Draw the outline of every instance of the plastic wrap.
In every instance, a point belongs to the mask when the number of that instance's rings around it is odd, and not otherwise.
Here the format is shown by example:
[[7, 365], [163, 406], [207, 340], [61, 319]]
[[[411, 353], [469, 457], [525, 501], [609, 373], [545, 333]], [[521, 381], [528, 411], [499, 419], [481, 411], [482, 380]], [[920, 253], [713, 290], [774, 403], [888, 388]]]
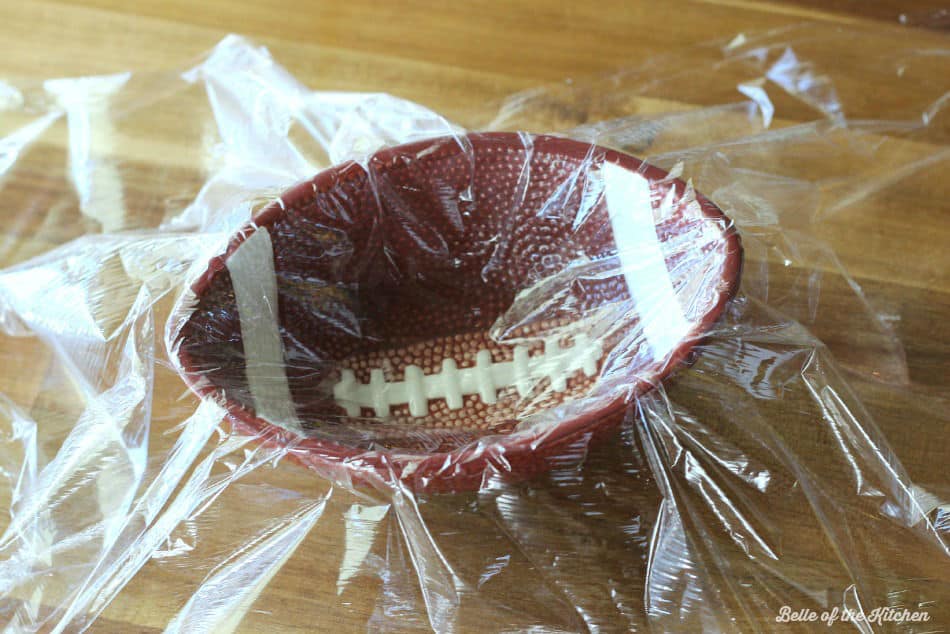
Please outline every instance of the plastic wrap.
[[[910, 215], [936, 198], [948, 163], [947, 50], [899, 47], [898, 37], [811, 25], [707, 44], [615, 73], [519, 93], [456, 121], [394, 96], [308, 91], [259, 47], [232, 35], [187, 69], [70, 79], [10, 80], [0, 84], [0, 174], [8, 215], [0, 276], [1, 350], [8, 368], [0, 384], [0, 503], [10, 511], [0, 525], [0, 619], [10, 631], [78, 631], [113, 621], [186, 632], [314, 629], [485, 631], [763, 630], [831, 626], [930, 632], [950, 620], [947, 446], [938, 428], [948, 420], [945, 381], [912, 373], [885, 283], [912, 276], [940, 287], [940, 232], [920, 237], [917, 254], [897, 253], [888, 238], [895, 209]], [[879, 38], [881, 55], [825, 68], [814, 62], [858, 39]], [[900, 463], [904, 450], [915, 455], [912, 475]]]

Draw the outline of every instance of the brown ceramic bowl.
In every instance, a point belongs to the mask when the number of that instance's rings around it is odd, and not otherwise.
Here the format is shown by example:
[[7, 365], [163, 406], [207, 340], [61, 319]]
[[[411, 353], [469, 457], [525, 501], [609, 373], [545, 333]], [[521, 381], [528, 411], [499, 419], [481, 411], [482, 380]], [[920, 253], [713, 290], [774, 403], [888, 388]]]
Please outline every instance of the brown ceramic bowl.
[[740, 239], [731, 221], [710, 201], [664, 171], [623, 153], [571, 139], [510, 133], [485, 133], [432, 139], [380, 151], [364, 162], [339, 164], [294, 187], [259, 213], [191, 287], [190, 308], [174, 341], [182, 375], [197, 395], [221, 401], [235, 424], [260, 434], [264, 442], [290, 445], [293, 458], [325, 474], [358, 482], [400, 480], [415, 491], [456, 491], [476, 488], [492, 473], [523, 477], [545, 470], [573, 448], [609, 432], [622, 418], [628, 404], [685, 362], [737, 290], [742, 258]]

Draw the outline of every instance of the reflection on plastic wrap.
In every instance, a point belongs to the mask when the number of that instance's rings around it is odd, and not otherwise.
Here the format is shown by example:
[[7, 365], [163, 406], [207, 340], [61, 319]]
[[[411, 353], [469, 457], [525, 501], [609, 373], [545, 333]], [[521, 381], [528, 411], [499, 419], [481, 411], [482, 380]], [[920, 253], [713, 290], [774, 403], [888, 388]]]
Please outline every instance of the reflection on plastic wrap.
[[[909, 610], [937, 623], [950, 621], [949, 487], [942, 460], [920, 461], [913, 480], [891, 446], [896, 420], [925, 435], [947, 420], [947, 398], [912, 369], [887, 305], [894, 256], [866, 257], [870, 245], [883, 250], [894, 195], [925, 200], [947, 163], [946, 54], [896, 47], [885, 36], [808, 26], [707, 44], [602, 78], [528, 91], [486, 108], [482, 119], [457, 123], [410, 102], [379, 94], [314, 93], [288, 74], [262, 49], [231, 35], [193, 69], [0, 84], [0, 175], [12, 227], [0, 248], [0, 350], [10, 369], [0, 383], [0, 503], [10, 511], [0, 526], [0, 619], [10, 631], [78, 631], [100, 619], [183, 632], [272, 631], [337, 623], [348, 629], [466, 631], [703, 630], [740, 632], [809, 626], [780, 620], [805, 610], [828, 619], [861, 613], [871, 629], [887, 629], [882, 610]], [[865, 85], [816, 61], [854, 38], [882, 37], [881, 58], [854, 60], [883, 86], [899, 85], [904, 98], [868, 118]], [[927, 257], [942, 247], [924, 241], [905, 267], [920, 279], [936, 279]], [[921, 451], [944, 457], [938, 434]]]

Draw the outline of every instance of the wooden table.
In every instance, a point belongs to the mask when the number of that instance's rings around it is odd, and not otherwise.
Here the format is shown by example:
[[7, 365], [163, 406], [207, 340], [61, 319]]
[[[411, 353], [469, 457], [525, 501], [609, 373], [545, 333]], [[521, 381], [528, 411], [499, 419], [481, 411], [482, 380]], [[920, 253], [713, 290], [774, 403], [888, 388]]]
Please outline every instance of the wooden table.
[[[572, 76], [579, 81], [662, 54], [681, 53], [702, 42], [812, 20], [825, 29], [854, 27], [911, 46], [947, 49], [947, 4], [936, 0], [913, 2], [710, 0], [654, 2], [548, 3], [322, 2], [318, 3], [50, 1], [0, 3], [5, 36], [0, 43], [0, 77], [58, 77], [183, 67], [232, 31], [262, 43], [294, 76], [313, 89], [387, 92], [419, 102], [468, 124], [512, 93]], [[159, 631], [183, 608], [204, 579], [222, 583], [223, 592], [205, 582], [194, 615], [211, 614], [214, 631], [358, 631], [370, 626], [398, 631], [448, 626], [420, 608], [451, 599], [448, 574], [419, 531], [415, 551], [395, 536], [401, 531], [422, 530], [411, 513], [387, 511], [384, 499], [334, 490], [298, 468], [282, 463], [244, 477], [206, 509], [195, 509], [95, 622], [93, 632]], [[430, 535], [466, 583], [477, 583], [480, 595], [444, 609], [468, 631], [498, 631], [541, 623], [571, 632], [596, 625], [620, 632], [638, 620], [624, 616], [642, 610], [644, 589], [631, 582], [645, 562], [617, 552], [645, 552], [659, 497], [646, 464], [633, 462], [623, 448], [643, 448], [633, 436], [593, 452], [587, 486], [567, 479], [558, 487], [540, 485], [530, 496], [518, 488], [472, 497], [428, 499], [417, 509]], [[947, 501], [950, 448], [941, 429], [950, 419], [950, 193], [947, 182], [949, 128], [946, 112], [930, 134], [897, 139], [894, 151], [936, 158], [858, 209], [848, 208], [825, 223], [824, 235], [904, 348], [906, 366], [876, 368], [875, 353], [883, 348], [894, 359], [893, 343], [842, 329], [835, 312], [851, 310], [851, 286], [829, 266], [823, 282], [828, 311], [810, 326], [850, 370], [848, 376], [915, 482]], [[30, 367], [4, 379], [3, 390], [45, 426], [68, 425], [70, 406], [60, 402], [63, 378], [50, 369], [50, 352], [34, 340], [5, 338], [0, 349], [6, 368]], [[5, 266], [42, 252], [84, 231], [38, 209], [26, 213], [16, 204], [35, 199], [36, 180], [7, 184], [14, 197], [8, 202], [20, 219], [8, 229], [2, 253]], [[130, 172], [148, 203], [150, 165], [188, 179], [189, 159], [162, 145], [161, 125], [134, 152], [137, 167]], [[897, 88], [851, 102], [862, 119], [884, 118], [920, 96]], [[820, 61], [860, 69], [862, 55], [880, 54], [878, 38], [861, 36], [822, 51]], [[195, 407], [187, 397], [152, 423], [152, 451], [168, 450], [175, 439], [168, 431]], [[924, 598], [946, 571], [947, 559], [908, 564], [919, 583], [899, 586]], [[644, 101], [641, 108], [683, 110], [716, 104], [718, 95], [693, 99]], [[182, 392], [177, 376], [159, 367], [155, 390], [170, 402]], [[838, 554], [817, 545], [803, 561], [819, 574]], [[287, 561], [268, 559], [268, 544], [295, 543]], [[702, 395], [702, 365], [682, 389]], [[598, 527], [631, 526], [627, 542]], [[754, 583], [753, 577], [730, 579], [725, 567], [716, 583]], [[752, 613], [748, 622], [769, 628], [768, 612]], [[49, 589], [39, 608], [51, 611], [57, 591]], [[946, 594], [933, 613], [950, 619]], [[889, 531], [868, 513], [868, 532]], [[361, 564], [348, 564], [342, 552], [361, 552]], [[242, 568], [255, 574], [222, 578], [219, 573]], [[519, 536], [518, 551], [506, 540], [514, 530]], [[423, 596], [416, 574], [429, 579]], [[804, 539], [822, 541], [806, 527]]]

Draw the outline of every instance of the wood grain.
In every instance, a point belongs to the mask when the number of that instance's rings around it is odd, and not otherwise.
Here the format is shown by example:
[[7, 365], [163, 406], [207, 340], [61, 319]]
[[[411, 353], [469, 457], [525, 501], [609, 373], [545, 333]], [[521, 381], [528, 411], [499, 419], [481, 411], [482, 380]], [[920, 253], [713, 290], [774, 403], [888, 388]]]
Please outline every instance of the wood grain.
[[[229, 32], [241, 33], [266, 46], [293, 75], [313, 89], [386, 92], [416, 101], [467, 125], [477, 126], [513, 93], [547, 85], [539, 98], [550, 100], [533, 121], [510, 120], [510, 126], [580, 125], [616, 111], [649, 117], [671, 112], [697, 112], [735, 97], [733, 85], [718, 93], [640, 84], [616, 69], [637, 67], [661, 54], [704, 55], [698, 45], [811, 20], [821, 28], [862, 29], [813, 52], [842, 73], [839, 88], [855, 119], [901, 118], [947, 88], [946, 79], [924, 62], [907, 70], [919, 80], [894, 88], [865, 62], [896, 44], [914, 50], [947, 49], [945, 2], [908, 2], [717, 0], [550, 2], [325, 1], [309, 3], [208, 1], [39, 0], [1, 3], [0, 78], [39, 78], [186, 68]], [[869, 148], [887, 144], [885, 165], [860, 165], [870, 175], [924, 162], [880, 191], [861, 192], [858, 184], [824, 176], [855, 171], [862, 149], [843, 137], [821, 161], [797, 159], [793, 150], [764, 165], [752, 146], [746, 154], [732, 147], [735, 164], [798, 179], [823, 201], [856, 191], [855, 204], [826, 210], [803, 230], [821, 232], [859, 285], [859, 293], [831, 262], [818, 262], [823, 302], [805, 322], [839, 360], [845, 374], [915, 481], [950, 499], [946, 470], [950, 455], [944, 429], [950, 404], [950, 203], [948, 126], [939, 123], [918, 134], [874, 133], [862, 138]], [[661, 496], [647, 463], [642, 430], [629, 425], [613, 442], [591, 449], [583, 468], [569, 464], [529, 484], [503, 483], [483, 494], [422, 499], [418, 512], [464, 586], [454, 610], [462, 631], [518, 631], [540, 626], [563, 631], [626, 631], [644, 627], [645, 575]], [[813, 422], [821, 419], [809, 394], [793, 391], [760, 408], [745, 400], [749, 428], [738, 427], [729, 412], [715, 410], [708, 375], [722, 359], [713, 348], [693, 373], [670, 384], [684, 408], [703, 414], [706, 430], [690, 429], [690, 411], [679, 412], [682, 425], [665, 440], [695, 444], [699, 472], [671, 466], [668, 494], [690, 514], [691, 528], [710, 540], [695, 556], [705, 561], [716, 585], [750, 587], [760, 607], [724, 605], [754, 627], [769, 629], [776, 599], [761, 590], [769, 584], [810, 602], [824, 578], [847, 583], [839, 564], [842, 553], [812, 516], [795, 535], [776, 530], [810, 514], [808, 501], [791, 471], [771, 474], [786, 503], [775, 509], [753, 490], [735, 494], [783, 560], [770, 578], [715, 526], [717, 519], [699, 500], [695, 473], [709, 473], [712, 482], [730, 482], [728, 468], [702, 453], [699, 437], [758, 460], [749, 430], [771, 417], [784, 423], [782, 440], [811, 460], [805, 467], [842, 482], [830, 505], [850, 517], [866, 517], [854, 535], [863, 544], [903, 534], [880, 519], [869, 500], [855, 496], [847, 465], [820, 461], [840, 439]], [[408, 520], [390, 511], [372, 532], [366, 566], [341, 584], [340, 569], [353, 508], [383, 502], [337, 489], [330, 496], [320, 521], [254, 601], [239, 626], [240, 631], [425, 631], [440, 625], [426, 616], [417, 560], [398, 536]], [[220, 563], [270, 534], [272, 521], [328, 494], [329, 486], [286, 461], [247, 475], [208, 507], [187, 517], [91, 627], [96, 632], [149, 632], [162, 630]], [[61, 125], [23, 156], [4, 184], [5, 208], [17, 212], [0, 237], [0, 265], [16, 264], [91, 230], [67, 184], [65, 169], [66, 131]], [[164, 217], [167, 192], [194, 195], [202, 182], [196, 129], [184, 134], [176, 111], [157, 106], [146, 127], [117, 130], [127, 203], [145, 211], [127, 230], [154, 225]], [[62, 400], [64, 380], [49, 349], [35, 338], [0, 339], [0, 358], [5, 364], [2, 392], [50, 427], [45, 456], [54, 455], [82, 404]], [[914, 558], [871, 545], [862, 554], [873, 589], [911, 603], [947, 580], [939, 559]], [[149, 436], [154, 469], [177, 438], [171, 430], [196, 404], [166, 367], [156, 376], [155, 401], [165, 405]], [[849, 312], [867, 300], [891, 328], [885, 332], [842, 328]], [[770, 302], [801, 291], [801, 271], [771, 270]], [[816, 117], [806, 105], [788, 102], [774, 128], [788, 129]], [[679, 139], [665, 138], [632, 150], [672, 157]], [[613, 85], [612, 98], [563, 100], [557, 86], [572, 77], [571, 95], [602, 95]], [[13, 613], [27, 597], [5, 597], [0, 615]], [[246, 458], [242, 448], [219, 464], [222, 469]], [[714, 152], [718, 141], [711, 129], [706, 150]], [[933, 613], [950, 619], [945, 601]], [[683, 629], [699, 629], [696, 620], [684, 619]], [[727, 559], [710, 561], [715, 546]], [[737, 403], [749, 393], [735, 385]]]

